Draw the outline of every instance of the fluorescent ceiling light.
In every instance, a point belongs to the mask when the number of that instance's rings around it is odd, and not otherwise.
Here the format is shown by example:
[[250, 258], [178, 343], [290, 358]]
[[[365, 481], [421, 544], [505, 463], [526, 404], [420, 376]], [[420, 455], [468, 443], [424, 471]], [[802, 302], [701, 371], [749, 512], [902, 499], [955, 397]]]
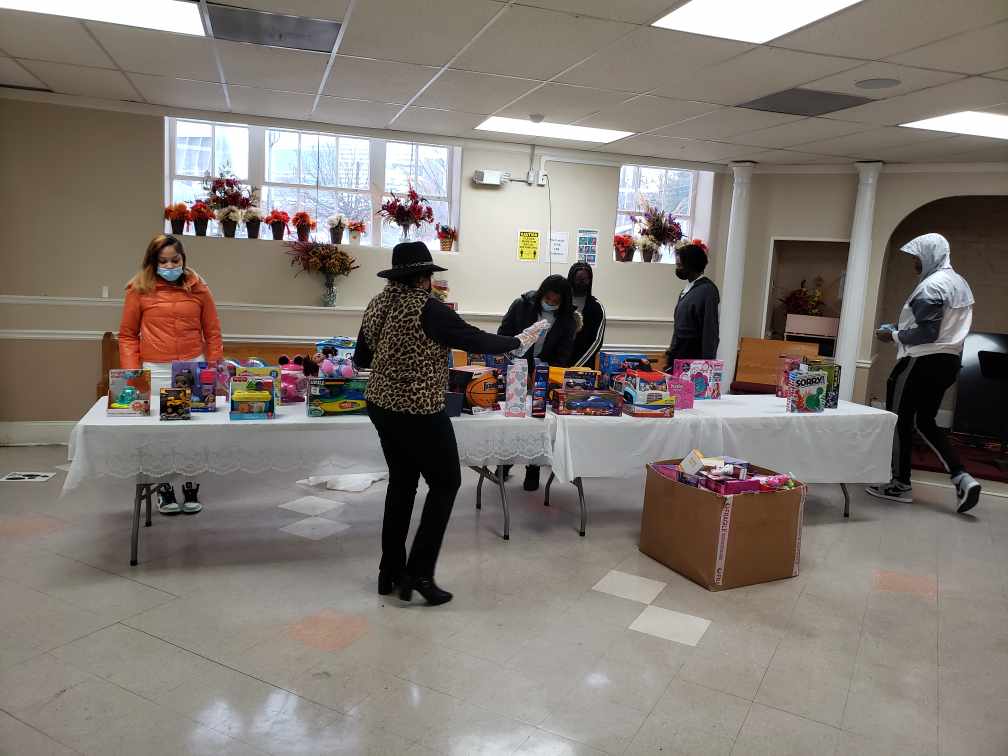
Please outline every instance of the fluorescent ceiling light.
[[753, 0], [692, 0], [652, 24], [659, 27], [709, 36], [755, 43], [764, 43], [855, 4], [861, 0]]
[[536, 123], [529, 120], [492, 116], [488, 118], [476, 127], [477, 130], [493, 131], [506, 133], [590, 142], [607, 143], [633, 135], [634, 132], [621, 131], [555, 123], [551, 123], [543, 121]]
[[963, 111], [899, 125], [904, 127], [994, 138], [1003, 139], [1008, 139], [1008, 116], [995, 113], [972, 111]]
[[205, 34], [197, 3], [177, 0], [0, 0], [0, 8], [67, 17], [200, 36]]

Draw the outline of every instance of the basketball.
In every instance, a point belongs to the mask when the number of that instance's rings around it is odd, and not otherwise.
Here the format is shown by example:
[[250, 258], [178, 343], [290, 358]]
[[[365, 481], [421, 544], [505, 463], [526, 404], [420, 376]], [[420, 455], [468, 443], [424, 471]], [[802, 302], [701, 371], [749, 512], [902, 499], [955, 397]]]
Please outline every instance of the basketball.
[[492, 408], [497, 400], [498, 384], [496, 376], [492, 372], [482, 374], [472, 379], [468, 384], [465, 391], [466, 402], [471, 406], [476, 406], [488, 408]]

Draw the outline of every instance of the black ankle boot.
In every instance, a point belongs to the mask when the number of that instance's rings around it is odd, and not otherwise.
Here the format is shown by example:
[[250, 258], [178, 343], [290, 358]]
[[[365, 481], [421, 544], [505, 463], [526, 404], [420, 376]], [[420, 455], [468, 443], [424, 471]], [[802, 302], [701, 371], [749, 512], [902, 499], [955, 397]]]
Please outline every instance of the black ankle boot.
[[379, 595], [387, 595], [392, 594], [395, 590], [399, 581], [398, 577], [388, 572], [380, 571], [378, 578], [378, 591]]
[[400, 587], [399, 597], [404, 601], [410, 601], [414, 589], [423, 596], [429, 605], [434, 606], [446, 603], [452, 600], [453, 595], [437, 586], [432, 578], [412, 578], [404, 577]]
[[523, 487], [525, 491], [534, 491], [538, 490], [540, 483], [540, 468], [537, 466], [527, 466]]

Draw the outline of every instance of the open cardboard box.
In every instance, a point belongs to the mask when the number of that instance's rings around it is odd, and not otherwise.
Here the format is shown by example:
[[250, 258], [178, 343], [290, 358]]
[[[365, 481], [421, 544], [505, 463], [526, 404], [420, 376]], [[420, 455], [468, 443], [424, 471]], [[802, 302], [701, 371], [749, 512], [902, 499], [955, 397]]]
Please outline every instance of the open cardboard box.
[[[693, 581], [713, 591], [772, 581], [797, 576], [799, 572], [801, 533], [806, 487], [803, 483], [790, 490], [723, 496], [704, 488], [696, 488], [664, 476], [655, 469], [656, 464], [677, 465], [680, 460], [668, 460], [647, 465], [639, 550]], [[776, 474], [770, 470], [750, 465], [750, 474]]]

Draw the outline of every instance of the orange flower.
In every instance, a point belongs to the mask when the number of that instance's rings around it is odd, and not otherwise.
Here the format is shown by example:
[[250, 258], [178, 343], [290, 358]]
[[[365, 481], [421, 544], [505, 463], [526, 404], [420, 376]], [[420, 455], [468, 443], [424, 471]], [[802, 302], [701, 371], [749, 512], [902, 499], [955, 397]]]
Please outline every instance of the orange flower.
[[294, 215], [291, 222], [295, 227], [307, 225], [312, 229], [316, 229], [316, 222], [307, 212], [301, 211]]

